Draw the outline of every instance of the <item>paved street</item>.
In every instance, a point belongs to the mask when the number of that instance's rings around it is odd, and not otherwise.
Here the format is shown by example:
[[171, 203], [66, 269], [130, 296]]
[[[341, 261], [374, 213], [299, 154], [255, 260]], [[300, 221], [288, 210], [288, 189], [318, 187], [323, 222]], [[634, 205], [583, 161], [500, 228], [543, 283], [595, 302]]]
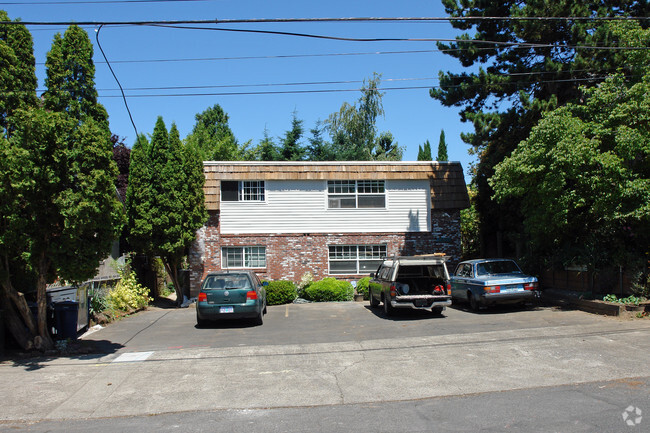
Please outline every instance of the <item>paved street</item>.
[[[650, 422], [650, 366], [648, 362], [650, 321], [611, 318], [551, 308], [527, 309], [505, 308], [474, 314], [462, 309], [448, 309], [442, 318], [419, 312], [406, 312], [390, 319], [361, 302], [271, 306], [263, 327], [229, 322], [204, 329], [195, 328], [195, 309], [153, 309], [122, 320], [84, 338], [95, 341], [106, 353], [68, 358], [9, 361], [0, 365], [2, 408], [0, 429], [34, 431], [86, 431], [90, 425], [96, 432], [122, 430], [131, 424], [141, 431], [167, 431], [176, 428], [197, 431], [362, 431], [505, 431], [630, 431]], [[630, 405], [643, 411], [646, 418], [632, 428], [625, 425], [622, 414]]]

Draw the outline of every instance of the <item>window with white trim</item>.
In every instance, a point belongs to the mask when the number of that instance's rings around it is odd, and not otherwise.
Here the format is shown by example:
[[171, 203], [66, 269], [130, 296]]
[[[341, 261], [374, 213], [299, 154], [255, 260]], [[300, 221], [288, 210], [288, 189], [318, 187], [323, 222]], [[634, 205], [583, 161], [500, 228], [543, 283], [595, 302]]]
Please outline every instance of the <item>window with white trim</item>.
[[385, 180], [356, 180], [358, 181], [349, 180], [337, 181], [328, 181], [328, 208], [333, 209], [372, 208], [386, 208]]
[[221, 201], [265, 201], [265, 181], [221, 181]]
[[222, 247], [222, 269], [237, 268], [266, 268], [266, 249], [262, 246], [248, 246], [246, 247]]
[[381, 263], [386, 254], [387, 249], [386, 245], [331, 245], [329, 248], [329, 274], [365, 274], [375, 271]]

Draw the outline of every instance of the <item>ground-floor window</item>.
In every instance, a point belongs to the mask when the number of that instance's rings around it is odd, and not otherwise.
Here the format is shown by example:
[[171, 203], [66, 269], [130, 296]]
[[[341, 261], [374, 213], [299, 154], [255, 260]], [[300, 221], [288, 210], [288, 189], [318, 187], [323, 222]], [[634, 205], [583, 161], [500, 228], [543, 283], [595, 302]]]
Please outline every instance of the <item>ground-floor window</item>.
[[242, 247], [222, 247], [222, 269], [235, 268], [266, 268], [266, 248], [262, 246], [246, 246]]
[[329, 248], [329, 274], [366, 274], [375, 271], [381, 263], [386, 254], [387, 249], [386, 245], [331, 245]]

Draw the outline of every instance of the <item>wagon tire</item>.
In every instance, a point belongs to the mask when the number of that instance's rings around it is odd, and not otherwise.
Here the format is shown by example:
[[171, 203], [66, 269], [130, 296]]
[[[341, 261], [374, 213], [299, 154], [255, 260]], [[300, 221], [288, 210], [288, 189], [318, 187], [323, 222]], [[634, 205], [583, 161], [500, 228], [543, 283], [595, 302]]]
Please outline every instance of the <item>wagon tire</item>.
[[480, 308], [480, 305], [473, 294], [469, 293], [468, 292], [468, 296], [470, 308], [473, 312], [478, 312]]

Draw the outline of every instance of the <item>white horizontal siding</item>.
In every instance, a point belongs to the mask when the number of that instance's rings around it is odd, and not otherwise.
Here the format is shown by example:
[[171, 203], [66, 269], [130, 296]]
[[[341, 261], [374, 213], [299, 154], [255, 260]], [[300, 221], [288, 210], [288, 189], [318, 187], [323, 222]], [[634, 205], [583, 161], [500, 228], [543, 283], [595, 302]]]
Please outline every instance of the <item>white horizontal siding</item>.
[[429, 182], [422, 180], [412, 180], [386, 181], [386, 209], [327, 209], [327, 182], [320, 181], [266, 181], [266, 199], [265, 203], [255, 202], [221, 202], [220, 226], [223, 234], [248, 233], [252, 234], [267, 233], [351, 233], [414, 232], [430, 230]]

